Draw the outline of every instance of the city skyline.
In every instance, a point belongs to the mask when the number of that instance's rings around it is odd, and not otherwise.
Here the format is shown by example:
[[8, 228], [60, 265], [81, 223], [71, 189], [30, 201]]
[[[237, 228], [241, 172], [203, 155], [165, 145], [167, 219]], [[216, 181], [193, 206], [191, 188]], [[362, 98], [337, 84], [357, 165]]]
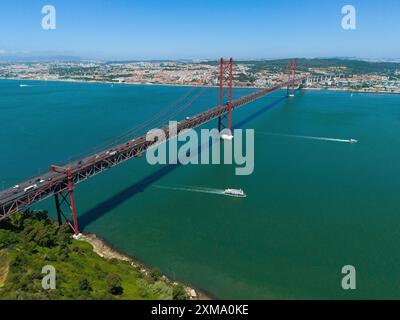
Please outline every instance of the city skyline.
[[[159, 1], [146, 2], [142, 1], [87, 1], [83, 4], [73, 0], [67, 3], [57, 0], [46, 2], [35, 0], [28, 3], [19, 0], [2, 4], [0, 27], [3, 32], [0, 42], [0, 61], [10, 57], [39, 57], [66, 56], [84, 59], [111, 60], [142, 60], [163, 59], [168, 60], [191, 59], [214, 59], [220, 56], [233, 56], [236, 60], [251, 59], [270, 59], [294, 57], [302, 58], [327, 57], [353, 57], [361, 59], [382, 59], [395, 60], [400, 58], [400, 45], [393, 40], [400, 30], [396, 15], [400, 8], [400, 2], [393, 0], [387, 1], [383, 4], [377, 1], [343, 1], [335, 0], [321, 3], [314, 0], [303, 1], [300, 5], [287, 0], [276, 3], [266, 3], [259, 1], [244, 3], [222, 1], [215, 3], [208, 0], [198, 4], [177, 0], [166, 3]], [[353, 5], [356, 9], [357, 26], [355, 30], [344, 30], [341, 25], [343, 5]], [[53, 5], [56, 10], [56, 30], [43, 30], [41, 23], [44, 14], [40, 11], [44, 5]]]

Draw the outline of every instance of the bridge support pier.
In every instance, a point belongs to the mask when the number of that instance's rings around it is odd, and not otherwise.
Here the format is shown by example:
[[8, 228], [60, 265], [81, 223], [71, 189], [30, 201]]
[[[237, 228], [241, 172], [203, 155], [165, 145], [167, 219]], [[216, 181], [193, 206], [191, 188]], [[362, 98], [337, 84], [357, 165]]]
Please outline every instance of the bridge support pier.
[[68, 187], [70, 198], [70, 206], [73, 218], [73, 222], [74, 224], [73, 226], [74, 234], [77, 235], [79, 234], [79, 230], [77, 216], [75, 201], [74, 194], [74, 186], [73, 184], [71, 171], [68, 171], [67, 176], [68, 174]]
[[221, 119], [225, 116], [219, 116], [218, 119], [218, 130], [220, 133], [223, 129], [222, 124], [222, 120], [224, 119]]
[[[74, 233], [75, 237], [79, 235], [79, 230], [76, 211], [75, 204], [74, 195], [72, 191], [72, 193], [68, 190], [69, 191], [58, 193], [60, 194], [55, 194], [55, 203], [57, 214], [58, 221], [59, 225], [63, 225], [63, 219], [66, 221]], [[66, 205], [70, 208], [72, 215], [72, 224], [69, 218], [65, 215], [62, 209], [63, 204], [68, 204]]]
[[54, 195], [55, 199], [55, 204], [57, 213], [58, 223], [60, 227], [62, 224], [62, 214], [63, 216], [61, 209], [60, 201], [59, 199], [59, 195], [57, 194]]
[[296, 66], [297, 64], [295, 60], [293, 60], [289, 62], [288, 73], [288, 77], [287, 96], [290, 97], [294, 97], [295, 93], [295, 80]]
[[[55, 166], [51, 166], [51, 171], [62, 172], [66, 173], [67, 179], [67, 190], [55, 194], [55, 202], [58, 220], [59, 224], [62, 225], [62, 217], [67, 222], [73, 231], [76, 238], [79, 234], [79, 231], [77, 215], [75, 200], [74, 193], [74, 185], [72, 177], [72, 171], [68, 168], [64, 168]], [[71, 211], [73, 220], [72, 224], [69, 220], [64, 214], [61, 208], [65, 202], [68, 206]], [[60, 200], [60, 195], [62, 199]]]
[[[230, 140], [232, 137], [232, 111], [233, 107], [232, 102], [233, 80], [233, 59], [231, 58], [226, 62], [222, 57], [220, 60], [219, 89], [219, 98], [218, 105], [221, 107], [228, 104], [228, 113], [223, 115], [218, 118], [218, 129], [220, 133], [224, 129], [228, 129], [228, 134], [222, 136], [227, 136]], [[225, 104], [223, 102], [224, 95], [226, 94], [226, 90], [227, 88], [228, 94], [228, 102]], [[228, 122], [227, 125], [223, 123], [226, 118], [228, 118]], [[228, 87], [224, 89], [224, 82]]]

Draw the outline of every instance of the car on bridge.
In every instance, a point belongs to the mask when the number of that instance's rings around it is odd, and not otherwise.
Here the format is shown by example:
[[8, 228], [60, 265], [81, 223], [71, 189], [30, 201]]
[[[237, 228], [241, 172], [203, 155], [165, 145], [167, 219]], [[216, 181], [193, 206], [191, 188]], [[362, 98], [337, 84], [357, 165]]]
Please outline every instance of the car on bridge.
[[24, 191], [25, 192], [26, 192], [36, 189], [38, 187], [37, 184], [32, 184], [34, 185], [31, 185], [25, 188]]

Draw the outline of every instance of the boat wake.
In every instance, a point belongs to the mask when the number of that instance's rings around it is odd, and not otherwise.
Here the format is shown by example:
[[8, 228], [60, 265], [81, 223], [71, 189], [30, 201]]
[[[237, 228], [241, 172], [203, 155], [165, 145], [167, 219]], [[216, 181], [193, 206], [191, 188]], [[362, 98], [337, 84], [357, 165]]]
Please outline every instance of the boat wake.
[[358, 143], [358, 140], [352, 139], [342, 139], [326, 137], [307, 136], [303, 135], [297, 135], [283, 134], [279, 134], [262, 132], [258, 132], [259, 134], [268, 135], [280, 136], [284, 137], [302, 139], [317, 140], [322, 141], [326, 141], [344, 143], [352, 143], [350, 144]]
[[179, 191], [193, 192], [202, 193], [215, 194], [220, 195], [224, 195], [224, 190], [220, 189], [191, 186], [170, 186], [156, 185], [152, 185], [155, 187], [161, 189]]

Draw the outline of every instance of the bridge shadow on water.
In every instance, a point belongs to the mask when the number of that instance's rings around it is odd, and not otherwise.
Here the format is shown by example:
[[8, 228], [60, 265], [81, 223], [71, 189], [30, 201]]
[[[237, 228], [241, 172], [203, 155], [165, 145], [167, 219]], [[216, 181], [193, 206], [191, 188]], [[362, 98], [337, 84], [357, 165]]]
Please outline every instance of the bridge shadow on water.
[[274, 107], [283, 101], [287, 99], [287, 98], [288, 97], [284, 96], [263, 107], [257, 111], [248, 116], [242, 120], [235, 124], [235, 128], [241, 128], [245, 125], [251, 121], [255, 119], [266, 112]]
[[133, 197], [137, 194], [145, 191], [145, 189], [180, 166], [180, 164], [169, 164], [171, 165], [166, 165], [159, 169], [116, 194], [102, 202], [98, 204], [98, 205], [79, 216], [79, 225], [82, 230], [86, 228], [89, 224], [100, 218], [109, 212], [117, 207], [124, 202]]
[[[78, 217], [79, 221], [80, 229], [83, 230], [93, 222], [100, 218], [139, 193], [142, 192], [151, 185], [181, 166], [179, 163], [175, 164], [164, 165], [164, 166], [116, 194], [109, 198], [103, 201], [93, 208], [85, 212]], [[241, 128], [248, 123], [263, 114], [283, 101], [288, 97], [283, 96], [253, 113], [235, 124], [235, 128]], [[206, 145], [199, 146], [199, 153], [201, 149], [210, 145]]]

